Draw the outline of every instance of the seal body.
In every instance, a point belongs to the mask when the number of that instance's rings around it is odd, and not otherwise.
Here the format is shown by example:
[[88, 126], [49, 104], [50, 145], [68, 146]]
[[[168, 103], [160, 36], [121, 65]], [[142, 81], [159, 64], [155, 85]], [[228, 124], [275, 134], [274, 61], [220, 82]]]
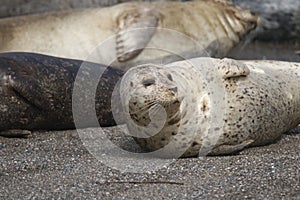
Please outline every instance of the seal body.
[[[78, 60], [64, 59], [42, 55], [29, 53], [2, 53], [0, 57], [0, 135], [16, 135], [24, 133], [17, 130], [37, 130], [41, 129], [48, 130], [58, 130], [75, 128], [72, 111], [72, 93], [76, 76], [79, 69], [83, 62]], [[99, 123], [103, 126], [109, 126], [115, 123], [111, 112], [110, 101], [114, 87], [119, 79], [123, 75], [122, 71], [101, 65], [87, 62], [85, 64], [86, 68], [84, 73], [88, 73], [89, 79], [99, 78], [93, 76], [95, 70], [102, 70], [103, 74], [96, 91], [95, 102], [95, 107]], [[99, 124], [93, 124], [86, 119], [84, 126], [94, 126]], [[86, 91], [82, 91], [81, 99], [85, 100], [85, 95], [89, 95]]]
[[[151, 151], [162, 149], [169, 145], [164, 151], [160, 151], [159, 156], [174, 157], [177, 151], [181, 151], [183, 157], [202, 155], [221, 155], [235, 153], [249, 146], [265, 145], [273, 142], [285, 132], [297, 126], [300, 122], [300, 63], [273, 61], [238, 61], [230, 59], [196, 58], [190, 60], [177, 62], [162, 66], [150, 64], [130, 69], [125, 75], [122, 81], [123, 98], [122, 103], [127, 114], [126, 119], [129, 132], [133, 135], [140, 146]], [[157, 107], [163, 108], [165, 114], [158, 114]]]
[[[21, 15], [25, 15], [39, 13], [58, 11], [65, 10], [84, 8], [96, 7], [111, 6], [119, 3], [131, 1], [133, 0], [2, 0], [0, 7], [0, 17], [8, 17]], [[157, 1], [162, 1], [164, 0], [155, 0]]]
[[69, 11], [12, 18], [0, 20], [0, 52], [17, 51], [35, 52], [55, 56], [86, 60], [103, 64], [109, 64], [115, 61], [113, 65], [125, 69], [144, 62], [155, 62], [164, 63], [182, 59], [206, 55], [209, 56], [222, 57], [246, 34], [257, 25], [257, 17], [248, 10], [244, 10], [223, 1], [202, 1], [193, 2], [137, 2], [125, 3], [110, 7]]

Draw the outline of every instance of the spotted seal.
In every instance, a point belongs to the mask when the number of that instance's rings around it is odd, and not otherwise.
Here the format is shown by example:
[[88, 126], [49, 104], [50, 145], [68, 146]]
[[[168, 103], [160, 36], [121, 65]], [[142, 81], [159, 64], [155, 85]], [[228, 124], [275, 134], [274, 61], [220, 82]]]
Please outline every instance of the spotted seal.
[[[72, 93], [77, 73], [84, 61], [77, 60], [65, 59], [30, 53], [1, 53], [0, 58], [0, 135], [5, 136], [20, 136], [28, 134], [33, 130], [58, 130], [75, 128], [72, 111]], [[95, 107], [98, 119], [101, 126], [109, 126], [115, 124], [111, 111], [111, 97], [115, 86], [117, 82], [123, 74], [123, 71], [98, 64], [86, 62], [84, 62], [85, 69], [83, 73], [88, 74], [88, 78], [98, 80], [99, 78], [94, 76], [96, 70], [104, 71], [98, 85], [95, 98]], [[83, 125], [87, 127], [94, 126], [98, 126], [99, 124], [94, 124], [85, 118]], [[80, 98], [84, 103], [85, 95], [89, 95], [87, 91], [82, 90]], [[82, 113], [83, 117], [86, 115]]]
[[[232, 59], [196, 58], [188, 60], [177, 62], [162, 66], [153, 64], [143, 65], [130, 69], [124, 76], [121, 82], [122, 100], [122, 105], [127, 114], [126, 118], [128, 129], [140, 146], [147, 150], [154, 151], [162, 148], [171, 143], [170, 149], [160, 152], [159, 156], [173, 157], [175, 151], [182, 151], [183, 157], [195, 156], [199, 154], [222, 155], [235, 153], [247, 147], [265, 145], [273, 142], [286, 131], [300, 124], [300, 63], [277, 61], [237, 61]], [[160, 108], [164, 110], [165, 114], [157, 115]], [[216, 105], [220, 109], [215, 109]]]
[[[117, 59], [113, 65], [125, 69], [144, 62], [160, 62], [164, 57], [168, 62], [179, 60], [181, 56], [188, 58], [206, 55], [218, 57], [222, 57], [250, 31], [255, 28], [258, 18], [248, 10], [241, 9], [223, 1], [215, 0], [209, 1], [204, 0], [195, 2], [133, 2], [120, 4], [111, 7], [77, 10], [10, 18], [0, 20], [0, 52], [21, 51], [40, 53], [49, 55], [90, 61], [103, 64]], [[158, 49], [166, 48], [173, 51], [172, 53]], [[175, 54], [180, 56], [171, 56]]]

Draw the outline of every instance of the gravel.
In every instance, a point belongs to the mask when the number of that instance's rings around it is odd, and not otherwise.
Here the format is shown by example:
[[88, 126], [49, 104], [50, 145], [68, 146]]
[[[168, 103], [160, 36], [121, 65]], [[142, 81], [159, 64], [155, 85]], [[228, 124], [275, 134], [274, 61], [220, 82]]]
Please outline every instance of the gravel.
[[[230, 199], [300, 199], [300, 127], [284, 135], [276, 143], [266, 146], [247, 149], [234, 156], [206, 157], [179, 159], [171, 164], [156, 171], [140, 173], [122, 173], [103, 164], [90, 154], [85, 147], [76, 130], [45, 132], [35, 132], [28, 138], [0, 138], [0, 178], [1, 182], [0, 191], [0, 199], [42, 199], [46, 198], [55, 199], [138, 199], [142, 198], [147, 199]], [[116, 128], [112, 127], [104, 130], [116, 145], [122, 146], [130, 144], [135, 147], [134, 142], [125, 136], [121, 136]], [[98, 131], [95, 129], [84, 129], [80, 131], [89, 134]]]

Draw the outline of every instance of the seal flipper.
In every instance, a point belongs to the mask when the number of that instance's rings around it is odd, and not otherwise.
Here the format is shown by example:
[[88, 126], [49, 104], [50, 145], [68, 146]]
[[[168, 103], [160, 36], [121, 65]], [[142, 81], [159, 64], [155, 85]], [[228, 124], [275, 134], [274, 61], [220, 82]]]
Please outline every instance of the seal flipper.
[[254, 142], [255, 141], [250, 139], [248, 140], [242, 142], [242, 143], [234, 145], [223, 145], [217, 146], [217, 147], [212, 149], [212, 151], [207, 155], [222, 155], [233, 154], [238, 152], [242, 150], [246, 147], [250, 145], [250, 144]]
[[155, 13], [151, 10], [145, 11], [145, 8], [138, 8], [125, 13], [118, 18], [118, 23], [119, 29], [116, 36], [116, 45], [117, 57], [119, 62], [124, 62], [129, 60], [135, 57], [142, 52], [149, 42], [154, 34], [158, 25], [158, 18]]
[[[17, 96], [27, 103], [31, 105], [39, 110], [45, 110], [51, 108], [51, 104], [48, 99], [44, 99], [45, 95], [44, 91], [36, 81], [32, 78], [30, 79], [27, 75], [22, 76], [14, 75], [16, 76], [12, 78], [10, 75], [9, 78], [8, 83], [10, 88], [15, 92], [16, 96]], [[50, 94], [46, 95], [49, 96], [49, 95]]]
[[221, 74], [224, 79], [230, 78], [234, 77], [245, 76], [249, 75], [250, 71], [248, 67], [243, 63], [238, 61], [226, 58], [219, 60], [218, 64], [218, 70]]
[[6, 130], [0, 131], [0, 136], [7, 137], [26, 137], [30, 135], [31, 133], [31, 131], [27, 130], [12, 129], [10, 130]]

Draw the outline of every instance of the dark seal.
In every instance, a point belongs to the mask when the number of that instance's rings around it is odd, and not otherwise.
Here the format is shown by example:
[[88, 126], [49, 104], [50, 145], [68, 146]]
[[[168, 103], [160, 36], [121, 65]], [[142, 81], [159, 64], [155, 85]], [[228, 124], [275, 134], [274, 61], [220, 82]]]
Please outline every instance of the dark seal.
[[[78, 60], [60, 58], [31, 53], [1, 53], [0, 59], [0, 136], [20, 136], [29, 134], [34, 130], [58, 130], [71, 129], [75, 128], [72, 111], [72, 93], [76, 76], [83, 62], [90, 75], [89, 79], [93, 79], [98, 78], [92, 70], [102, 70], [103, 72], [96, 91], [95, 100], [95, 109], [99, 124], [92, 124], [88, 122], [84, 125], [89, 126], [99, 125], [104, 126], [110, 126], [115, 124], [111, 110], [111, 99], [115, 86], [123, 74], [123, 71], [102, 65]], [[85, 90], [81, 93], [85, 96]]]

